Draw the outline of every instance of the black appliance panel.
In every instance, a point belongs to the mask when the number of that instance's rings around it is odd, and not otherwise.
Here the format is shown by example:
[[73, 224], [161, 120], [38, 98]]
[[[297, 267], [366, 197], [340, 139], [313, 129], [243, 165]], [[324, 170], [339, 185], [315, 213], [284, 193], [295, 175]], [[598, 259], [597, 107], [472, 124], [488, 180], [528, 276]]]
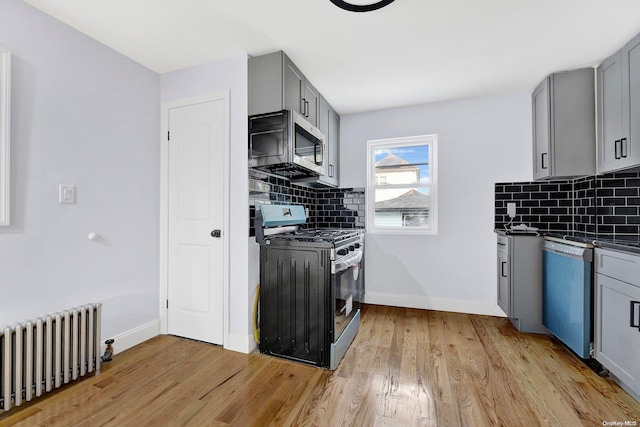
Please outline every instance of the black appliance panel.
[[325, 283], [330, 283], [330, 251], [325, 249], [307, 249], [299, 248], [292, 250], [286, 247], [271, 247], [261, 244], [261, 277], [260, 300], [261, 307], [260, 344], [260, 352], [325, 367], [329, 364], [329, 350], [331, 331], [325, 327], [329, 320], [330, 300]]

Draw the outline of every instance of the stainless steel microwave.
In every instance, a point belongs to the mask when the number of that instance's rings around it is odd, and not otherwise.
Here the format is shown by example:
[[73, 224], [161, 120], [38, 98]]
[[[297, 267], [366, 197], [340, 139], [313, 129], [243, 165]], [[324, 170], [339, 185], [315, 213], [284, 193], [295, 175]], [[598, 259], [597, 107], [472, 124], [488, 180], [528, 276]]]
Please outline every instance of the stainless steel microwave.
[[249, 167], [262, 170], [295, 180], [327, 174], [326, 139], [324, 135], [301, 115], [293, 110], [283, 110], [276, 112], [249, 116]]

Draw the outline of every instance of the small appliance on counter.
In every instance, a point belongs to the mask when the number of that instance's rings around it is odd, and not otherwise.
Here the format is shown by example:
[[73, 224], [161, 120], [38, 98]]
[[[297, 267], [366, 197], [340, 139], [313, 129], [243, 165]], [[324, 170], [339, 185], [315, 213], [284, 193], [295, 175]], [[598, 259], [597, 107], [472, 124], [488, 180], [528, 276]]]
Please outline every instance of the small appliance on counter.
[[524, 235], [531, 235], [536, 236], [540, 235], [537, 227], [532, 227], [522, 223], [517, 225], [511, 225], [507, 224], [504, 230], [500, 230], [506, 234], [510, 234], [517, 235], [515, 234]]
[[303, 229], [306, 219], [304, 207], [296, 205], [265, 205], [257, 206], [255, 223], [256, 240], [260, 245], [260, 352], [267, 354], [334, 370], [338, 365], [359, 330], [360, 318], [360, 305], [364, 290], [363, 260], [364, 244], [364, 234], [362, 229]]
[[514, 232], [521, 232], [526, 233], [537, 232], [539, 228], [527, 226], [526, 224], [522, 223], [523, 224], [513, 225], [509, 228], [509, 231]]

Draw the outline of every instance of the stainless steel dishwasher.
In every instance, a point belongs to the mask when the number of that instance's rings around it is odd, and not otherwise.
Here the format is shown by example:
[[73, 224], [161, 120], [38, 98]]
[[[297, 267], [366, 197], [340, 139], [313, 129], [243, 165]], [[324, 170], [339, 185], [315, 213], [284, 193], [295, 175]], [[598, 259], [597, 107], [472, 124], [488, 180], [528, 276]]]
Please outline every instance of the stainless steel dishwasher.
[[545, 237], [543, 248], [543, 302], [543, 325], [555, 336], [579, 356], [584, 359], [589, 359], [591, 355], [593, 336], [593, 246], [585, 243], [567, 241], [551, 237]]

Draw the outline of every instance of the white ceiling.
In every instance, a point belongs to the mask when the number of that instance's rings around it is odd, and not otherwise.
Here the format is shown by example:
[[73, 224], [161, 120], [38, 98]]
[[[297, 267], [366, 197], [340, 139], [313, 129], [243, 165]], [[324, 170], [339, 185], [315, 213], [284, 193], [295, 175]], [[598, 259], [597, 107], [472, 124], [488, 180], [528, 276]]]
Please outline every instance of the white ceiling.
[[[374, 12], [356, 13], [341, 10], [326, 0], [24, 0], [34, 6], [155, 71], [162, 73], [245, 53], [257, 55], [283, 49], [341, 114], [515, 91], [530, 91], [550, 72], [596, 65], [640, 31], [640, 0], [397, 0], [387, 7]], [[374, 0], [354, 0], [354, 4], [367, 4]]]

